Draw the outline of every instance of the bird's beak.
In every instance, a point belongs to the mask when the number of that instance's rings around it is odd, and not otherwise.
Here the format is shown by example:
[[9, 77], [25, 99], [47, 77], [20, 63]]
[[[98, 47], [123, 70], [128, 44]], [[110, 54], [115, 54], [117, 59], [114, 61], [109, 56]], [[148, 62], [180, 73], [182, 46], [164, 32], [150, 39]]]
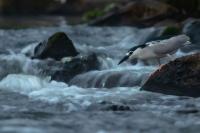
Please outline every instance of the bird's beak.
[[127, 54], [118, 64], [118, 65], [127, 60], [129, 57]]

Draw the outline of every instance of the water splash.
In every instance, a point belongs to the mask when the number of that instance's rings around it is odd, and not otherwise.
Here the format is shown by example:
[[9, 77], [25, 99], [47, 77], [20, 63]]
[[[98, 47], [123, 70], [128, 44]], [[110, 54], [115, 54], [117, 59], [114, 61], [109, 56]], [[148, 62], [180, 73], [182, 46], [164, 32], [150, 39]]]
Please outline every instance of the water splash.
[[130, 96], [138, 91], [139, 87], [135, 87], [131, 89], [129, 88], [123, 87], [119, 87], [112, 90], [102, 89], [100, 90], [96, 88], [86, 89], [84, 89], [80, 87], [74, 86], [70, 86], [66, 84], [61, 82], [51, 81], [50, 82], [48, 78], [40, 78], [35, 76], [29, 75], [15, 74], [11, 74], [6, 77], [0, 82], [0, 89], [3, 90], [20, 93], [21, 94], [29, 96], [31, 99], [35, 100], [39, 100], [53, 104], [56, 104], [61, 103], [67, 107], [68, 107], [68, 111], [74, 111], [82, 109], [84, 109], [89, 106], [93, 103], [98, 103], [108, 98], [115, 99], [126, 98]]

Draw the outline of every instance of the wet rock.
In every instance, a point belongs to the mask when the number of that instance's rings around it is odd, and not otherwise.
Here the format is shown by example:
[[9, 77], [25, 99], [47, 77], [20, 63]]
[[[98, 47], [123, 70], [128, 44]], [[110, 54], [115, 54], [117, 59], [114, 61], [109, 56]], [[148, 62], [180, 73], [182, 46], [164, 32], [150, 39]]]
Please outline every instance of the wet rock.
[[75, 58], [70, 61], [65, 63], [63, 69], [61, 70], [56, 71], [53, 75], [52, 78], [52, 80], [67, 82], [71, 80], [74, 77], [79, 74], [87, 72], [93, 70], [98, 70], [100, 68], [100, 64], [96, 55], [97, 54], [92, 54], [84, 57], [76, 58]]
[[172, 95], [187, 96], [196, 97], [200, 97], [200, 53], [196, 53], [198, 54], [195, 54], [179, 58], [165, 65], [159, 70], [158, 70], [152, 74], [145, 84], [142, 86], [141, 90], [143, 90], [155, 92]]
[[186, 47], [183, 49], [185, 53], [186, 52], [193, 50], [200, 50], [200, 20], [192, 19], [190, 19], [186, 21], [185, 24], [184, 29], [183, 27], [183, 32], [189, 36], [193, 45], [189, 46], [191, 47]]
[[121, 25], [125, 24], [126, 25], [145, 26], [149, 26], [166, 18], [169, 17], [175, 13], [176, 13], [176, 9], [169, 5], [162, 2], [151, 0], [142, 0], [140, 1], [136, 1], [130, 2], [126, 5], [114, 10], [112, 10], [104, 15], [104, 16], [98, 18], [90, 22], [89, 21], [89, 25]]
[[200, 20], [190, 19], [192, 20], [188, 20], [185, 25], [183, 29], [183, 32], [189, 36], [190, 36], [191, 40], [194, 44], [200, 44]]
[[118, 105], [114, 104], [112, 105], [111, 105], [107, 107], [104, 109], [102, 110], [111, 111], [131, 111], [131, 108], [129, 106], [125, 105]]
[[199, 113], [199, 110], [194, 108], [190, 108], [192, 109], [187, 109], [177, 110], [176, 112], [179, 114], [192, 114]]
[[173, 36], [181, 34], [181, 28], [177, 26], [167, 26], [162, 33], [161, 37], [162, 36], [171, 36], [169, 35]]
[[78, 53], [75, 48], [73, 43], [66, 34], [62, 32], [57, 32], [59, 33], [56, 33], [49, 38], [48, 41], [45, 41], [41, 43], [37, 46], [36, 47], [34, 51], [34, 57], [32, 58], [42, 59], [51, 58], [57, 60], [59, 60], [63, 58], [64, 57], [72, 57], [78, 55]]
[[145, 40], [145, 43], [152, 41], [159, 40], [169, 39], [170, 38], [177, 35], [181, 34], [181, 29], [178, 27], [170, 26], [166, 26], [168, 27], [165, 27], [161, 33], [159, 34], [161, 35], [155, 36], [151, 36]]

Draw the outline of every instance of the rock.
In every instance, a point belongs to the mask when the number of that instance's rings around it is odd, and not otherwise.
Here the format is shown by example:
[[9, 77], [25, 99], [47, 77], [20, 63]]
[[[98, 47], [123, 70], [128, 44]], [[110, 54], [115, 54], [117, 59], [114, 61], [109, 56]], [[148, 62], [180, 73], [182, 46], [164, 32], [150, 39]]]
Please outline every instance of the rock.
[[192, 19], [191, 19], [186, 22], [184, 23], [186, 23], [183, 29], [183, 32], [189, 36], [190, 36], [191, 40], [194, 44], [200, 44], [200, 20]]
[[192, 17], [198, 17], [199, 15], [199, 10], [200, 12], [199, 8], [200, 4], [200, 0], [183, 0], [185, 1], [181, 0], [162, 0], [169, 4], [175, 7], [179, 10], [179, 12], [183, 14], [187, 17], [187, 16]]
[[59, 33], [56, 33], [49, 38], [48, 41], [45, 41], [41, 43], [37, 46], [36, 47], [34, 51], [34, 56], [33, 58], [41, 59], [52, 58], [56, 60], [59, 60], [63, 58], [64, 57], [73, 57], [78, 55], [78, 53], [75, 48], [72, 41], [69, 38], [66, 34], [62, 32], [57, 32]]
[[113, 104], [113, 105], [108, 106], [102, 110], [106, 111], [131, 111], [131, 107], [130, 107], [127, 105], [122, 105]]
[[90, 22], [89, 21], [89, 25], [125, 25], [144, 26], [149, 26], [166, 18], [168, 18], [175, 13], [176, 13], [176, 9], [169, 5], [162, 2], [151, 0], [142, 0], [140, 1], [136, 1], [130, 2], [124, 6], [121, 7], [121, 8], [114, 10], [112, 10], [104, 15], [104, 16], [98, 18]]
[[89, 21], [98, 17], [100, 17], [104, 15], [104, 11], [98, 10], [99, 9], [96, 9], [89, 11], [84, 14], [82, 20], [83, 18], [84, 23], [85, 22]]
[[173, 36], [181, 34], [181, 28], [177, 26], [169, 26], [165, 28], [161, 35], [162, 36], [171, 36], [169, 35]]
[[96, 54], [92, 54], [84, 57], [76, 58], [75, 58], [70, 61], [65, 63], [63, 69], [55, 72], [52, 77], [52, 80], [67, 82], [66, 83], [68, 82], [74, 77], [79, 74], [87, 72], [93, 70], [98, 70], [100, 67], [100, 62], [99, 62], [97, 57]]
[[[52, 12], [52, 7], [56, 7], [58, 6], [58, 2], [50, 0], [28, 0], [30, 1], [24, 0], [18, 0], [20, 1], [12, 0], [0, 0], [1, 12], [1, 13], [8, 14], [23, 14], [34, 13], [32, 14], [43, 13], [41, 12], [45, 13], [49, 12], [50, 9]], [[51, 6], [51, 10], [50, 8]]]
[[168, 39], [174, 36], [181, 34], [181, 30], [180, 27], [172, 26], [167, 26], [158, 34], [160, 35], [155, 36], [151, 36], [145, 40], [145, 44], [147, 42], [158, 40], [161, 40]]
[[183, 29], [183, 33], [189, 36], [193, 45], [190, 46], [192, 47], [185, 47], [183, 50], [186, 52], [193, 50], [200, 50], [200, 20], [194, 19], [190, 19], [186, 21], [184, 26]]
[[176, 60], [169, 63], [165, 65], [159, 70], [158, 70], [152, 74], [145, 84], [142, 86], [141, 90], [143, 90], [161, 93], [165, 94], [183, 96], [200, 97], [200, 52], [196, 54], [190, 55], [176, 59]]

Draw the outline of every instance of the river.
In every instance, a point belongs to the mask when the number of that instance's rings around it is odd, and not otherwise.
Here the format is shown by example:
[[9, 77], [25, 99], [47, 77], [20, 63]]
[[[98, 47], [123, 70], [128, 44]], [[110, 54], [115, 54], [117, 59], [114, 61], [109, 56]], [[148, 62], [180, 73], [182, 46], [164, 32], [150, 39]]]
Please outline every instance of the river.
[[[200, 98], [195, 99], [188, 97], [172, 96], [142, 91], [139, 90], [141, 86], [147, 79], [150, 74], [158, 68], [158, 64], [154, 61], [150, 61], [150, 65], [146, 66], [140, 61], [131, 63], [127, 61], [121, 65], [117, 65], [119, 60], [124, 56], [127, 50], [135, 45], [143, 43], [153, 37], [157, 37], [163, 28], [150, 28], [140, 29], [132, 27], [90, 27], [82, 25], [72, 26], [62, 25], [55, 27], [45, 27], [21, 29], [1, 29], [0, 32], [0, 123], [0, 132], [3, 133], [61, 133], [65, 132], [70, 133], [128, 133], [132, 132], [137, 133], [178, 133], [199, 132], [200, 128]], [[100, 62], [101, 69], [97, 71], [92, 71], [78, 75], [71, 80], [68, 84], [50, 80], [50, 71], [45, 71], [48, 66], [51, 69], [58, 67], [56, 64], [49, 65], [49, 61], [33, 59], [26, 55], [31, 55], [35, 46], [41, 41], [58, 31], [65, 31], [73, 41], [77, 50], [82, 54], [96, 53]], [[178, 51], [175, 57], [179, 57], [190, 53], [185, 53]], [[161, 62], [165, 63], [170, 60], [164, 58]]]

